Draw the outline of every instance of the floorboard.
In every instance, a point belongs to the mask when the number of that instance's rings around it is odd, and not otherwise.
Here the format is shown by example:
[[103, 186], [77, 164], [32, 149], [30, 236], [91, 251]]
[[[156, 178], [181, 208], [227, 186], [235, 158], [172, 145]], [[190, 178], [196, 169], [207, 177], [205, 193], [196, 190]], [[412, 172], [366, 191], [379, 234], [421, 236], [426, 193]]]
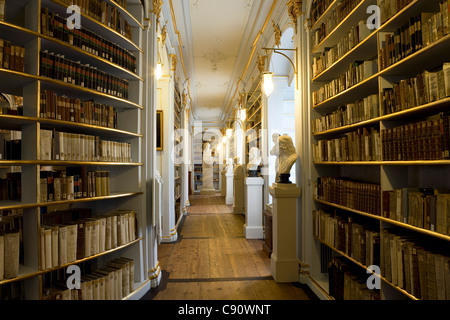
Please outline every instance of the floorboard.
[[164, 275], [159, 287], [151, 290], [151, 294], [147, 295], [144, 299], [160, 300], [297, 300], [309, 300], [313, 297], [298, 284], [288, 283], [276, 283], [271, 276], [269, 257], [262, 250], [263, 240], [247, 240], [243, 235], [244, 216], [232, 214], [232, 206], [225, 205], [223, 197], [196, 195], [190, 197], [190, 206], [179, 234], [179, 242], [161, 244], [158, 249], [158, 259]]

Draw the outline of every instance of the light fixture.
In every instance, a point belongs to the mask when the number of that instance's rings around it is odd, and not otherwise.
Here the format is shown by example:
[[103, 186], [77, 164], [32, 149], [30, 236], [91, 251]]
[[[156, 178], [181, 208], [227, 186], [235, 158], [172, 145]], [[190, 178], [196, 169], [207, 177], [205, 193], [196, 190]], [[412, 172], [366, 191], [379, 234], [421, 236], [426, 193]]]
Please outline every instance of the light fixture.
[[[295, 52], [294, 57], [297, 58], [297, 48], [292, 49], [284, 48], [261, 48], [266, 51], [273, 51], [273, 52], [281, 55], [288, 59], [292, 66], [296, 80], [296, 89], [298, 89], [298, 73], [294, 63], [287, 55], [279, 51], [293, 51]], [[273, 72], [271, 76], [267, 75], [267, 74], [271, 74], [269, 72], [265, 72], [263, 73], [264, 79], [264, 87], [266, 86], [265, 79], [266, 81], [266, 75], [268, 76], [267, 77], [272, 77], [272, 82], [271, 80], [272, 86], [271, 85], [273, 91]], [[268, 85], [268, 90], [270, 90], [270, 85]], [[268, 96], [267, 92], [265, 96]], [[265, 87], [264, 90], [266, 89]]]
[[263, 89], [266, 96], [267, 97], [271, 96], [270, 95], [273, 91], [274, 87], [273, 80], [273, 75], [275, 75], [271, 72], [264, 72], [263, 75]]
[[246, 110], [245, 108], [241, 108], [240, 111], [240, 118], [243, 123], [246, 119]]
[[159, 81], [161, 79], [162, 75], [162, 64], [163, 63], [159, 62], [157, 64], [155, 73], [157, 81]]
[[232, 136], [232, 130], [233, 129], [230, 128], [226, 129], [226, 136], [227, 138], [231, 138]]

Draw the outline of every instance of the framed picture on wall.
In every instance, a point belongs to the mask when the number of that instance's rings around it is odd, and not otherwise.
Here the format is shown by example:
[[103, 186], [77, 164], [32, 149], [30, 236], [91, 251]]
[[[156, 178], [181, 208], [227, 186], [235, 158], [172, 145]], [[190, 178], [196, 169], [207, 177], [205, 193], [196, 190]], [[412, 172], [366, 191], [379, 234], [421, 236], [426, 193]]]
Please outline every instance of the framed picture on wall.
[[163, 149], [163, 111], [161, 110], [157, 110], [156, 125], [156, 150], [158, 151], [162, 151]]

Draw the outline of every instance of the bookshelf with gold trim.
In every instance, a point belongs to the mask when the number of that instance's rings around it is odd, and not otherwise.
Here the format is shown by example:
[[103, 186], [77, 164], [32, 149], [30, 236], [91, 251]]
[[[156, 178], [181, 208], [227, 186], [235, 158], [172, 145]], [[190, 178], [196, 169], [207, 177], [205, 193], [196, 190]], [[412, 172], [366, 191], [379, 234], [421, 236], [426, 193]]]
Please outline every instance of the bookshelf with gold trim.
[[[446, 79], [448, 65], [444, 54], [450, 47], [450, 29], [448, 23], [448, 1], [427, 1], [419, 0], [396, 2], [370, 0], [362, 1], [344, 1], [337, 10], [337, 1], [331, 1], [328, 7], [321, 6], [326, 0], [313, 1], [314, 23], [310, 30], [310, 101], [312, 160], [314, 239], [312, 248], [314, 257], [310, 273], [314, 283], [331, 296], [337, 292], [333, 280], [336, 275], [335, 256], [346, 256], [346, 265], [353, 270], [361, 269], [363, 275], [369, 265], [353, 259], [364, 250], [357, 243], [340, 238], [352, 236], [367, 244], [363, 256], [370, 253], [380, 269], [381, 288], [376, 294], [363, 285], [368, 276], [356, 279], [360, 286], [355, 297], [387, 300], [394, 299], [431, 299], [448, 300], [446, 284], [450, 258], [448, 254], [449, 242], [446, 189], [450, 186], [442, 177], [447, 175], [449, 170], [448, 121], [449, 83]], [[372, 4], [381, 7], [380, 28], [369, 28], [370, 19], [365, 10]], [[367, 234], [359, 234], [358, 223]], [[434, 278], [425, 278], [426, 273], [433, 274]], [[344, 286], [340, 290], [351, 290]]]
[[[104, 8], [109, 8], [109, 22], [81, 6], [81, 29], [69, 29], [66, 25], [68, 1], [44, 0], [8, 1], [5, 6], [5, 17], [0, 23], [0, 40], [2, 56], [0, 67], [0, 92], [19, 101], [18, 105], [2, 108], [0, 116], [1, 143], [15, 143], [15, 153], [1, 149], [2, 157], [0, 162], [2, 177], [14, 176], [16, 180], [9, 180], [12, 191], [0, 200], [2, 230], [9, 234], [19, 232], [18, 250], [15, 254], [13, 270], [8, 270], [8, 277], [1, 273], [2, 299], [58, 299], [64, 291], [66, 299], [87, 297], [76, 290], [70, 296], [60, 287], [67, 277], [65, 268], [75, 264], [81, 268], [83, 288], [102, 276], [87, 273], [121, 264], [127, 265], [127, 274], [134, 275], [126, 289], [117, 291], [117, 295], [104, 297], [112, 299], [130, 298], [147, 285], [148, 279], [145, 275], [146, 258], [143, 253], [146, 218], [145, 210], [146, 190], [142, 177], [146, 161], [143, 150], [144, 136], [141, 121], [145, 119], [144, 100], [144, 67], [143, 32], [144, 8], [139, 0], [103, 1]], [[105, 238], [99, 236], [103, 229], [98, 221], [113, 215], [119, 220], [118, 214], [126, 211], [129, 218], [120, 230], [127, 233], [125, 239], [122, 234], [113, 245], [104, 246]], [[68, 222], [72, 222], [70, 252], [77, 252], [76, 259], [62, 259], [65, 254], [62, 230], [66, 230]], [[47, 237], [47, 223], [51, 217], [62, 216], [64, 211], [70, 220], [54, 220], [52, 238]], [[88, 222], [91, 244], [81, 238], [81, 226]], [[91, 36], [81, 41], [79, 30]], [[73, 236], [74, 229], [80, 237], [78, 245]], [[69, 186], [64, 190], [59, 184], [67, 180]], [[9, 53], [9, 64], [5, 65], [6, 59], [4, 52]], [[73, 174], [77, 170], [81, 170], [87, 174]], [[133, 273], [130, 264], [125, 263], [133, 259]], [[84, 177], [80, 180], [72, 181], [72, 177]], [[51, 54], [51, 65], [45, 58]], [[73, 197], [71, 192], [66, 194], [66, 190], [75, 190]], [[82, 217], [73, 213], [86, 212]], [[5, 51], [5, 46], [11, 46], [11, 51]], [[85, 246], [84, 252], [76, 245]], [[103, 189], [93, 190], [101, 185]]]

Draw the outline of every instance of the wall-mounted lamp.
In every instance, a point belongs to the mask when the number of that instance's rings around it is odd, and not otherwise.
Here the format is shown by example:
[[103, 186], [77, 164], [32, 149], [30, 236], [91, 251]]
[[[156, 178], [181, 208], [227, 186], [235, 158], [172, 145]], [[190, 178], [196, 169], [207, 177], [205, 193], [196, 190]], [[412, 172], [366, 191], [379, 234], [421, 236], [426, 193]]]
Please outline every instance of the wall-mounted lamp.
[[240, 118], [243, 123], [246, 119], [246, 109], [244, 108], [242, 108], [238, 111], [240, 111]]
[[[297, 48], [293, 49], [273, 48], [261, 48], [267, 52], [267, 51], [272, 50], [273, 52], [281, 55], [288, 59], [292, 66], [296, 80], [296, 88], [298, 91], [298, 76], [297, 69], [295, 65], [291, 59], [285, 54], [281, 52], [279, 52], [279, 50], [284, 51], [295, 51], [295, 57], [297, 57]], [[270, 95], [273, 90], [273, 73], [269, 72], [263, 72], [263, 88], [265, 93], [267, 97]]]
[[272, 93], [274, 88], [273, 79], [273, 73], [268, 71], [263, 73], [263, 90], [266, 96], [269, 97], [271, 93]]
[[160, 62], [158, 62], [156, 67], [155, 74], [157, 81], [159, 81], [161, 79], [162, 75], [162, 63]]

